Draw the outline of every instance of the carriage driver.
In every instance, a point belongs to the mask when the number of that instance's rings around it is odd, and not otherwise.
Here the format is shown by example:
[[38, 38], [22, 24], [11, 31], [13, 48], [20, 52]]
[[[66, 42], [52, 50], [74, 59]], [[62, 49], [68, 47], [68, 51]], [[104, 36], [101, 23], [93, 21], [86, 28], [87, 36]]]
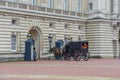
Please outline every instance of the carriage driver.
[[87, 43], [83, 43], [82, 46], [84, 48], [88, 48], [88, 47]]

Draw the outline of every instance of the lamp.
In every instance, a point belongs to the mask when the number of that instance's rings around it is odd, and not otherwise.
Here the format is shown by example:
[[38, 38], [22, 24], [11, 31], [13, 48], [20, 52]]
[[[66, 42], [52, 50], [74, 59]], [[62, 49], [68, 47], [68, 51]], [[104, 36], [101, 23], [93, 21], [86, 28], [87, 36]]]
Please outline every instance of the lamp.
[[51, 34], [50, 33], [48, 37], [49, 43], [49, 47], [51, 50], [52, 46], [52, 41], [53, 35]]

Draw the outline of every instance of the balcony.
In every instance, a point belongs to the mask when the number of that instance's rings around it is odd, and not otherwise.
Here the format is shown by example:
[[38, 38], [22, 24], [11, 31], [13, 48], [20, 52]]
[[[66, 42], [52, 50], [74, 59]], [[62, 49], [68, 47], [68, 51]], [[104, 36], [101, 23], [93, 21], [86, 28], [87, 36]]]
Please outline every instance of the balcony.
[[67, 11], [56, 9], [49, 8], [45, 7], [35, 6], [27, 4], [19, 3], [10, 2], [6, 1], [0, 1], [0, 6], [8, 7], [11, 8], [9, 7], [14, 8], [15, 8], [27, 10], [39, 11], [40, 12], [50, 13], [63, 15], [70, 16], [80, 17], [84, 17], [87, 15], [83, 13], [79, 13], [72, 11]]

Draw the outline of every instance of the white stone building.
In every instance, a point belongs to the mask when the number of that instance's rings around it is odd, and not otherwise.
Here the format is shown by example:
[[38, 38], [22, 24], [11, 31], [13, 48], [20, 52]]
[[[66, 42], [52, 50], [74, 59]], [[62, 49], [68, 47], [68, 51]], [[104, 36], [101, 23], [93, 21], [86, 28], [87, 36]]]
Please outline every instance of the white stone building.
[[48, 58], [48, 57], [53, 55], [49, 53], [49, 38], [48, 40], [49, 35], [52, 35], [52, 48], [55, 44], [55, 41], [59, 39], [63, 39], [65, 42], [67, 38], [72, 38], [73, 41], [84, 40], [88, 40], [89, 42], [89, 51], [92, 57], [114, 57], [119, 56], [119, 39], [120, 35], [119, 30], [119, 12], [120, 14], [119, 5], [120, 1], [118, 0], [0, 0], [0, 61], [7, 60], [13, 60], [18, 59], [23, 60], [24, 56], [25, 48], [25, 42], [28, 38], [26, 36], [30, 33], [35, 41], [35, 45], [38, 59]]

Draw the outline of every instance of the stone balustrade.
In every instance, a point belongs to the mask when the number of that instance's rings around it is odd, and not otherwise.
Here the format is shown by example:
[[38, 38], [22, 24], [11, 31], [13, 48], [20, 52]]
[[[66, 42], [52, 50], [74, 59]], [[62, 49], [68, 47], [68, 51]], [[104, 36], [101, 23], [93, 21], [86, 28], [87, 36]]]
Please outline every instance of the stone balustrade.
[[85, 14], [84, 13], [80, 13], [72, 11], [68, 11], [57, 9], [50, 8], [38, 6], [29, 5], [29, 4], [18, 3], [5, 1], [0, 1], [0, 6], [10, 7], [15, 8], [23, 9], [32, 10], [44, 12], [58, 14], [67, 15], [81, 17], [85, 17]]
[[[15, 8], [24, 9], [38, 11], [49, 13], [57, 14], [66, 15], [80, 17], [89, 17], [93, 15], [94, 15], [95, 17], [96, 13], [88, 14], [84, 13], [80, 13], [72, 11], [68, 11], [57, 9], [50, 8], [39, 6], [30, 5], [28, 4], [19, 3], [4, 1], [0, 1], [0, 6], [10, 7]], [[97, 15], [99, 15], [107, 19], [119, 19], [120, 17], [120, 15], [118, 14], [109, 14], [105, 13], [107, 14], [103, 13], [97, 13]]]

